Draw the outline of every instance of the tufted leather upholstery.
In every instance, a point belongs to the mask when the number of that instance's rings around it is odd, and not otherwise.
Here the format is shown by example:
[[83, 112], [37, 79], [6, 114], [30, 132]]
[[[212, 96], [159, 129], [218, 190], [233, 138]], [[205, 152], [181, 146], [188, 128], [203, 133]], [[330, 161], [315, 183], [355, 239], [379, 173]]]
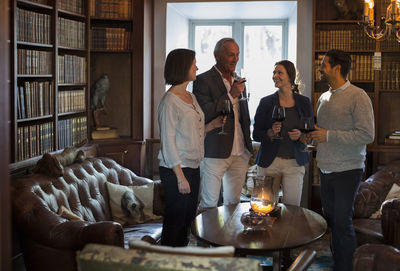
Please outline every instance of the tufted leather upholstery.
[[391, 246], [380, 244], [366, 244], [359, 247], [356, 251], [354, 255], [353, 264], [353, 271], [396, 271], [400, 270], [400, 251], [397, 249]]
[[[387, 195], [394, 183], [400, 184], [400, 161], [393, 161], [370, 177], [366, 181], [361, 183], [356, 198], [354, 206], [354, 213], [353, 222], [359, 245], [370, 243], [385, 243], [400, 248], [400, 198], [398, 198], [384, 202]], [[382, 204], [382, 215], [381, 219], [372, 219], [369, 217], [379, 209]]]
[[[141, 185], [152, 182], [152, 180], [137, 176], [128, 169], [124, 168], [109, 158], [89, 158], [80, 164], [74, 164], [65, 168], [64, 177], [55, 178], [39, 174], [33, 174], [27, 175], [12, 182], [12, 197], [13, 219], [23, 235], [24, 258], [27, 270], [76, 270], [75, 253], [89, 243], [96, 243], [120, 246], [124, 246], [124, 231], [130, 237], [143, 238], [154, 243], [160, 236], [162, 226], [161, 222], [135, 225], [123, 229], [120, 224], [112, 221], [108, 195], [106, 188], [106, 181], [122, 185]], [[158, 215], [163, 215], [163, 195], [160, 182], [155, 182], [153, 212]], [[61, 204], [66, 207], [85, 221], [69, 221], [56, 214]]]

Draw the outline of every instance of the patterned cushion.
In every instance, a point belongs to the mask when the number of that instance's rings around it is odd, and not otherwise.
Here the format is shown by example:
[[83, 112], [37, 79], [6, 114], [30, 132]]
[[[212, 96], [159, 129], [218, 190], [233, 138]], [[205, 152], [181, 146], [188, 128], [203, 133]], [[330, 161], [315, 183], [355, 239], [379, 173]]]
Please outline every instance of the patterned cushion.
[[107, 182], [107, 186], [109, 197], [112, 216], [113, 220], [123, 225], [131, 225], [141, 223], [160, 218], [160, 217], [153, 214], [153, 191], [154, 185], [153, 183], [139, 186], [129, 186], [119, 185]]
[[167, 246], [153, 245], [145, 241], [139, 240], [140, 239], [131, 238], [129, 241], [129, 248], [134, 249], [139, 249], [144, 251], [161, 253], [172, 254], [199, 256], [216, 257], [233, 257], [235, 250], [233, 246], [225, 246], [209, 248], [188, 246], [186, 247], [175, 247]]
[[200, 270], [219, 271], [261, 271], [260, 263], [257, 259], [237, 258], [227, 258], [205, 257], [165, 254], [149, 252], [133, 249], [127, 250], [119, 247], [96, 244], [89, 244], [80, 252], [78, 252], [77, 258], [78, 270], [83, 271], [109, 271], [113, 270], [126, 271], [130, 270], [140, 271], [144, 270], [161, 271], [165, 270], [187, 271]]

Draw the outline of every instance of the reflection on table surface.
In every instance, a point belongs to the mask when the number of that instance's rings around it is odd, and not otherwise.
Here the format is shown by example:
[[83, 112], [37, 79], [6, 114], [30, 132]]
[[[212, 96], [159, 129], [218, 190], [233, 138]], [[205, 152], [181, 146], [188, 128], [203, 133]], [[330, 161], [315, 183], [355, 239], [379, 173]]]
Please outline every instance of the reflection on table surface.
[[214, 246], [229, 245], [234, 246], [236, 250], [248, 254], [252, 254], [259, 252], [282, 250], [303, 246], [316, 240], [323, 236], [327, 228], [327, 224], [322, 216], [308, 209], [295, 206], [280, 204], [281, 210], [281, 217], [265, 230], [261, 231], [245, 231], [240, 219], [242, 213], [249, 211], [250, 207], [249, 203], [241, 203], [227, 206], [222, 206], [208, 210], [198, 215], [193, 223], [192, 232], [199, 239]]

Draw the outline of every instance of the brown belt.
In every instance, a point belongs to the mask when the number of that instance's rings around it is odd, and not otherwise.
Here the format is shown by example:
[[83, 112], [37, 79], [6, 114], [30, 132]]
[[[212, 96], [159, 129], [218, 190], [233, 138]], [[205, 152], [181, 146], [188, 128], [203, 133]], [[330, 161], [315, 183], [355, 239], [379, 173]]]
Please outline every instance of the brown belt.
[[294, 157], [286, 156], [278, 156], [279, 158], [287, 160], [292, 159], [296, 159]]

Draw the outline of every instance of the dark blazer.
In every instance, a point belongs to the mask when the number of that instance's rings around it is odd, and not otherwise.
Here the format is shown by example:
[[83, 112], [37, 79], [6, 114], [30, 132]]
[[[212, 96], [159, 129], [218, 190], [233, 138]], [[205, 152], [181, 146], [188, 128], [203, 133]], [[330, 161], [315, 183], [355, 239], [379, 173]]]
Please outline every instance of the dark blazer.
[[[273, 94], [262, 98], [257, 109], [254, 121], [253, 139], [258, 142], [262, 142], [256, 157], [256, 164], [265, 168], [271, 164], [275, 158], [279, 149], [279, 140], [272, 141], [267, 134], [268, 129], [272, 127], [273, 122], [272, 117], [272, 112], [274, 105], [279, 105], [279, 100], [278, 91]], [[313, 109], [309, 98], [300, 94], [294, 93], [295, 107], [300, 117], [313, 117]], [[309, 153], [299, 151], [306, 146], [299, 141], [293, 143], [295, 157], [299, 166], [304, 165], [310, 161], [310, 157]]]
[[[219, 72], [213, 67], [208, 71], [198, 75], [196, 80], [193, 85], [193, 92], [205, 115], [205, 123], [209, 122], [220, 115], [221, 115], [221, 105], [223, 100], [229, 99], [226, 88]], [[227, 135], [218, 135], [222, 128], [215, 129], [207, 133], [205, 139], [205, 157], [214, 158], [226, 158], [230, 156], [232, 150], [234, 133], [234, 116], [233, 109], [231, 106], [231, 112], [227, 118], [224, 129]], [[245, 142], [245, 146], [252, 154], [252, 147], [250, 135], [250, 119], [247, 101], [239, 101], [240, 119], [239, 119], [243, 133]]]

